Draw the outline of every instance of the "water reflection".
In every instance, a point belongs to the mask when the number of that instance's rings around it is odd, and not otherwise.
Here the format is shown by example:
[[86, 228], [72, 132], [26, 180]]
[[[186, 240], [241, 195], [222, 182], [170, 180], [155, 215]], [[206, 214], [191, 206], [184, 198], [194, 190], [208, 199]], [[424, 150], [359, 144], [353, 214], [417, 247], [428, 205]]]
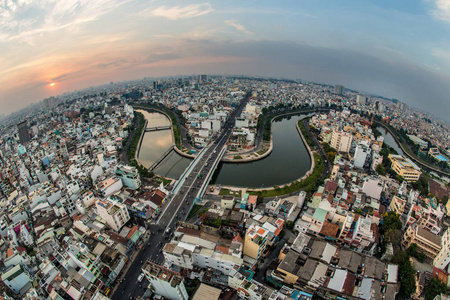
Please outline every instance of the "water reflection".
[[[216, 184], [231, 186], [254, 187], [269, 187], [286, 183], [291, 182], [303, 176], [309, 170], [311, 163], [310, 158], [296, 128], [296, 122], [310, 115], [297, 115], [280, 118], [273, 122], [272, 128], [274, 143], [274, 148], [271, 154], [267, 157], [258, 161], [247, 163], [220, 163], [211, 181]], [[139, 154], [139, 159], [144, 166], [149, 167], [163, 155], [172, 145], [172, 138], [170, 129], [162, 131], [150, 132], [145, 133]], [[188, 166], [191, 160], [181, 156], [173, 150], [161, 163], [154, 171], [156, 174], [173, 178], [178, 178]], [[170, 121], [163, 115], [159, 113], [150, 113], [140, 110], [149, 121], [147, 127], [163, 126], [170, 125]]]
[[381, 133], [384, 138], [384, 143], [396, 150], [398, 154], [402, 155], [404, 154], [402, 150], [388, 130], [381, 126], [377, 126], [376, 129]]

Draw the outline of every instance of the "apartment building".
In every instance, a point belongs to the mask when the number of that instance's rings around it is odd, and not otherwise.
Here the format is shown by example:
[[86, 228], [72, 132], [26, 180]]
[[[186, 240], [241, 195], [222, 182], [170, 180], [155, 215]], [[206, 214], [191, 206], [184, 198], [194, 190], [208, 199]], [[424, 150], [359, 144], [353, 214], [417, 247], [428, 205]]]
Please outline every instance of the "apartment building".
[[130, 216], [127, 209], [126, 205], [113, 201], [107, 199], [97, 200], [96, 205], [97, 211], [100, 217], [107, 222], [108, 225], [114, 230], [118, 232], [130, 219]]
[[399, 175], [403, 177], [406, 181], [412, 182], [417, 181], [420, 177], [422, 173], [419, 167], [409, 159], [401, 155], [397, 155], [389, 154], [389, 158], [392, 164], [391, 163], [391, 168]]
[[139, 174], [136, 168], [129, 166], [119, 165], [117, 168], [115, 173], [118, 178], [121, 179], [123, 186], [136, 190], [140, 188], [141, 186], [141, 182]]
[[332, 134], [330, 146], [340, 152], [348, 153], [350, 150], [353, 139], [353, 137], [351, 133], [339, 131], [333, 131], [333, 134]]
[[184, 285], [183, 276], [179, 273], [173, 271], [148, 261], [146, 261], [143, 266], [142, 269], [143, 274], [145, 275], [150, 284], [150, 289], [155, 293], [166, 298], [176, 300], [188, 300], [189, 298], [186, 289]]
[[97, 184], [97, 189], [100, 194], [104, 197], [107, 197], [116, 192], [120, 191], [123, 187], [122, 180], [115, 176], [113, 176]]
[[267, 238], [269, 231], [257, 225], [253, 224], [248, 229], [245, 236], [244, 247], [244, 254], [254, 259], [259, 259], [263, 252], [265, 251], [267, 243]]
[[423, 251], [428, 258], [434, 259], [438, 254], [442, 248], [441, 245], [441, 237], [437, 235], [430, 232], [417, 224], [412, 224], [405, 232], [403, 237], [402, 244], [404, 248], [409, 248], [414, 242], [418, 247], [418, 251]]

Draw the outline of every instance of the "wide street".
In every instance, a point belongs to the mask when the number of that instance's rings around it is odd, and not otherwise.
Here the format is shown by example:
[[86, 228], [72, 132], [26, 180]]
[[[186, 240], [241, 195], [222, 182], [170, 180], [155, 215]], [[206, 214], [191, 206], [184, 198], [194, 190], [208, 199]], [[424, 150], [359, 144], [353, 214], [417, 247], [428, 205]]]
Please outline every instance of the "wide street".
[[239, 116], [250, 98], [250, 93], [247, 94], [229, 117], [216, 140], [210, 143], [200, 159], [188, 174], [183, 184], [179, 189], [177, 194], [169, 196], [155, 225], [148, 226], [151, 233], [147, 241], [142, 245], [142, 249], [139, 252], [126, 273], [123, 280], [116, 289], [111, 299], [134, 299], [139, 296], [142, 296], [145, 291], [145, 287], [148, 283], [145, 278], [140, 284], [137, 280], [141, 272], [141, 268], [146, 260], [154, 261], [159, 264], [163, 264], [163, 259], [162, 248], [172, 237], [174, 231], [179, 221], [183, 221], [194, 203], [197, 195], [203, 184], [208, 184], [205, 177], [210, 171], [216, 160], [219, 159], [218, 155], [226, 143], [235, 123], [235, 118]]

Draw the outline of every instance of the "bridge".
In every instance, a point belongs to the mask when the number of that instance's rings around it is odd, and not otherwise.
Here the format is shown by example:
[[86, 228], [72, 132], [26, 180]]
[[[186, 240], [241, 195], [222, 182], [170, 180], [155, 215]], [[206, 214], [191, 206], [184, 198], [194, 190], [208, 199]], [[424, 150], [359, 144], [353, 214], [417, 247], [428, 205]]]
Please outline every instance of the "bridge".
[[145, 132], [150, 132], [163, 130], [167, 130], [172, 128], [172, 126], [170, 125], [166, 126], [160, 126], [147, 128], [146, 127]]
[[[162, 247], [167, 243], [171, 236], [179, 221], [184, 221], [194, 203], [203, 197], [209, 182], [225, 152], [227, 140], [235, 123], [235, 118], [240, 115], [248, 100], [252, 92], [249, 92], [241, 101], [237, 108], [230, 115], [217, 139], [200, 151], [173, 187], [171, 194], [167, 198], [161, 209], [160, 215], [156, 223], [149, 226], [150, 233], [152, 233], [150, 239], [146, 242], [124, 277], [128, 279], [117, 288], [121, 292], [116, 292], [111, 299], [115, 300], [123, 299], [123, 296], [133, 297], [140, 292], [134, 285], [131, 285], [127, 282], [136, 282], [138, 274], [135, 270], [140, 268], [143, 262], [148, 259], [159, 264], [163, 263]], [[172, 149], [169, 150], [163, 157], [168, 155]]]
[[148, 168], [149, 171], [153, 171], [169, 154], [173, 149], [175, 147], [172, 145], [163, 155]]
[[217, 139], [202, 149], [181, 176], [174, 186], [171, 196], [163, 210], [156, 223], [159, 228], [173, 230], [178, 221], [184, 221], [194, 203], [202, 198], [206, 191], [208, 184], [221, 160], [226, 150], [226, 143], [235, 123], [235, 118], [240, 116], [243, 109], [247, 103], [250, 96], [249, 92], [241, 101], [241, 102], [225, 123]]

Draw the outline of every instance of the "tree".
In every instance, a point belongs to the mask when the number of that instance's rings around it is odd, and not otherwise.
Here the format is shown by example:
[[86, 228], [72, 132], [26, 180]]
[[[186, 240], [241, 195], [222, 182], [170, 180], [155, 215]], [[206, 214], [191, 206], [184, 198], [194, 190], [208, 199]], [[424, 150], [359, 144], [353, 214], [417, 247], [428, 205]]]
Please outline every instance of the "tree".
[[288, 229], [292, 229], [294, 226], [294, 222], [289, 220], [289, 221], [286, 222], [286, 226]]
[[447, 286], [442, 281], [437, 278], [431, 278], [426, 284], [424, 288], [425, 300], [431, 300], [435, 298], [438, 295], [442, 293], [446, 294], [448, 291]]
[[384, 214], [383, 215], [383, 231], [385, 232], [390, 229], [396, 230], [397, 229], [401, 229], [402, 227], [402, 222], [400, 221], [400, 217], [396, 212], [392, 211], [389, 212]]
[[376, 172], [381, 175], [385, 175], [386, 173], [386, 171], [383, 165], [384, 164], [379, 163], [376, 167]]
[[423, 263], [425, 260], [426, 256], [424, 252], [422, 251], [416, 253], [416, 258], [417, 258], [419, 262]]
[[415, 281], [416, 272], [410, 260], [408, 253], [405, 251], [396, 251], [392, 258], [391, 262], [398, 265], [399, 269], [398, 273], [400, 282], [401, 282], [401, 286], [400, 293], [406, 298], [410, 298], [410, 295], [416, 291], [416, 279]]
[[411, 256], [416, 256], [418, 248], [418, 245], [416, 243], [412, 243], [408, 249], [407, 248], [407, 253]]

